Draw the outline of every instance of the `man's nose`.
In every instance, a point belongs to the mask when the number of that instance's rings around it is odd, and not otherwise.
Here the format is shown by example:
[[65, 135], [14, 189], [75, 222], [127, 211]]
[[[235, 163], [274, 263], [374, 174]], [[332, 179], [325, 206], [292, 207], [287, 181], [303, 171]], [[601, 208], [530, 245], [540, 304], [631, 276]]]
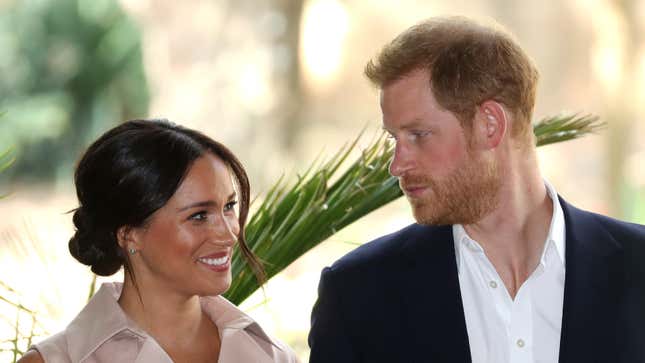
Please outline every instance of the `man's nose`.
[[399, 177], [403, 176], [405, 173], [413, 167], [413, 163], [414, 161], [409, 150], [401, 143], [397, 142], [395, 148], [393, 157], [389, 167], [389, 172], [392, 176]]

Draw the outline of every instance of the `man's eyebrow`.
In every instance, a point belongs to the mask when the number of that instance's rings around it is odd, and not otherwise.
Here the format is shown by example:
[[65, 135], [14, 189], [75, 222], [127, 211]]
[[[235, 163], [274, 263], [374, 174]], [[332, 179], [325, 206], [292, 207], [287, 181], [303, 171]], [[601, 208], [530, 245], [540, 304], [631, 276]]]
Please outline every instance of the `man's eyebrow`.
[[[408, 122], [402, 123], [404, 124], [398, 128], [403, 131], [411, 129], [415, 129], [421, 127], [425, 127], [427, 126], [422, 124], [425, 122], [423, 120], [419, 118], [415, 118]], [[384, 125], [383, 124], [381, 128], [385, 131], [392, 134], [392, 130], [389, 129]]]

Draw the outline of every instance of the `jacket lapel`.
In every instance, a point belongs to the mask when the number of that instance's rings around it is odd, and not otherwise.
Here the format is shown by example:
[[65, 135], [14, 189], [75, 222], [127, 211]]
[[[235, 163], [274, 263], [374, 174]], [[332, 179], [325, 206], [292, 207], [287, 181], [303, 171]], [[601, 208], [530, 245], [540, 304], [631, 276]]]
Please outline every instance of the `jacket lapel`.
[[471, 362], [471, 358], [458, 278], [452, 230], [450, 226], [433, 227], [419, 226], [403, 244], [403, 274], [401, 295], [405, 309], [402, 313], [405, 336], [401, 337], [406, 346], [410, 345], [408, 362]]
[[621, 246], [606, 230], [602, 228], [592, 214], [579, 210], [560, 199], [564, 214], [566, 226], [566, 264], [563, 315], [559, 359], [560, 363], [573, 362], [612, 361], [611, 352], [617, 352], [616, 342], [615, 316], [619, 311], [625, 277], [621, 269], [623, 256]]

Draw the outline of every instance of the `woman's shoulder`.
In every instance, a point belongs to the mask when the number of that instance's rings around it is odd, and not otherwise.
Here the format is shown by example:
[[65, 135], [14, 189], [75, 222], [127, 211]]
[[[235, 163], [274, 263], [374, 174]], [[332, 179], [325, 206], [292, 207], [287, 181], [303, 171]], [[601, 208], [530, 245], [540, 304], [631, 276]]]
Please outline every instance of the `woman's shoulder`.
[[92, 351], [100, 342], [105, 341], [123, 328], [125, 319], [121, 317], [115, 307], [117, 299], [112, 296], [116, 293], [108, 289], [111, 285], [105, 284], [101, 288], [74, 318], [65, 329], [32, 345], [29, 349], [36, 351], [30, 356], [37, 355], [47, 362], [63, 363], [72, 361], [78, 356], [84, 356]]
[[38, 351], [34, 349], [31, 349], [25, 353], [18, 361], [18, 363], [44, 363], [44, 361], [42, 357]]
[[[29, 359], [37, 359], [32, 357], [36, 356], [42, 360], [26, 360], [27, 363], [36, 362], [44, 362], [45, 359], [52, 362], [70, 362], [70, 357], [68, 351], [67, 337], [64, 330], [31, 346], [29, 352]], [[23, 357], [27, 357], [27, 353], [26, 355]]]

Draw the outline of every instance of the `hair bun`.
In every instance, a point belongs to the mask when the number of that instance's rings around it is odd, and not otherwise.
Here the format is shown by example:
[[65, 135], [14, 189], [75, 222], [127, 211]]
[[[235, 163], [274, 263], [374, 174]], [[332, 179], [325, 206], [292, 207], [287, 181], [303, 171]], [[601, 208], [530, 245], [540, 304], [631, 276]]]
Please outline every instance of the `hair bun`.
[[117, 272], [121, 267], [123, 263], [123, 257], [117, 243], [114, 233], [110, 231], [103, 231], [97, 228], [87, 216], [83, 208], [81, 207], [74, 212], [73, 219], [76, 231], [70, 240], [68, 245], [71, 255], [80, 262], [91, 267], [91, 269], [95, 274], [103, 276], [108, 276]]

